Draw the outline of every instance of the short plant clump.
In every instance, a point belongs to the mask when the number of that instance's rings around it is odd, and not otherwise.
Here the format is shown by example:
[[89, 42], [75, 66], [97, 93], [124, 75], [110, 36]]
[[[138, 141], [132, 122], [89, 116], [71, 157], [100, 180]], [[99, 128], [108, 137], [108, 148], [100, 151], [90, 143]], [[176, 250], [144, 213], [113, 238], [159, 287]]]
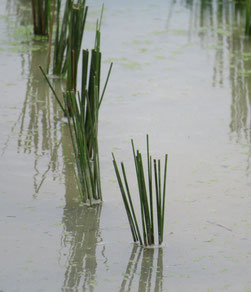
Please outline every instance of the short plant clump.
[[51, 0], [32, 0], [32, 11], [33, 23], [34, 33], [35, 35], [48, 36], [49, 29], [49, 25], [51, 10]]
[[155, 188], [156, 208], [157, 224], [158, 244], [162, 244], [163, 240], [165, 207], [166, 187], [167, 164], [168, 154], [165, 155], [165, 159], [163, 181], [163, 189], [161, 182], [161, 164], [160, 160], [152, 159], [149, 152], [149, 139], [147, 134], [147, 159], [148, 171], [147, 175], [148, 179], [148, 185], [147, 187], [144, 171], [142, 155], [139, 150], [135, 151], [134, 142], [131, 140], [135, 165], [138, 187], [141, 212], [142, 232], [140, 231], [132, 200], [128, 182], [127, 180], [125, 168], [123, 162], [121, 162], [121, 166], [124, 182], [123, 184], [114, 154], [113, 154], [113, 162], [117, 178], [130, 226], [132, 235], [134, 242], [139, 242], [140, 245], [148, 246], [155, 244], [154, 223], [154, 214], [153, 191], [153, 172], [154, 174]]

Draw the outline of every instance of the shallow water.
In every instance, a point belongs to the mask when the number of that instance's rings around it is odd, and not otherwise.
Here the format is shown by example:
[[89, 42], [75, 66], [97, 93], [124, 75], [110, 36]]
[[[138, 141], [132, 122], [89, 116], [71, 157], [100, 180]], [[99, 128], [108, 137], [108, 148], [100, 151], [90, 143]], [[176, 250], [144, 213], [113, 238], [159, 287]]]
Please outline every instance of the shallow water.
[[[244, 20], [245, 12], [242, 6], [229, 2], [203, 1], [106, 1], [102, 30], [103, 72], [105, 77], [110, 61], [114, 60], [114, 67], [100, 114], [99, 138], [103, 196], [104, 200], [102, 206], [87, 208], [81, 205], [75, 183], [72, 165], [73, 157], [68, 129], [60, 109], [50, 92], [37, 66], [46, 64], [46, 42], [33, 40], [29, 4], [20, 0], [8, 0], [0, 2], [0, 63], [1, 67], [0, 146], [0, 228], [1, 232], [0, 249], [0, 291], [96, 291], [250, 291], [250, 241], [251, 147], [251, 63], [250, 40], [244, 37]], [[137, 195], [130, 142], [131, 137], [139, 149], [144, 150], [146, 132], [150, 135], [151, 151], [156, 157], [169, 153], [166, 222], [163, 248], [143, 249], [133, 246], [130, 232], [111, 161], [111, 152], [115, 153], [117, 159], [125, 161], [133, 192]], [[90, 47], [93, 42], [93, 28], [103, 1], [92, 1], [89, 6], [88, 26], [84, 36], [83, 47]], [[64, 83], [54, 79], [58, 92]]]

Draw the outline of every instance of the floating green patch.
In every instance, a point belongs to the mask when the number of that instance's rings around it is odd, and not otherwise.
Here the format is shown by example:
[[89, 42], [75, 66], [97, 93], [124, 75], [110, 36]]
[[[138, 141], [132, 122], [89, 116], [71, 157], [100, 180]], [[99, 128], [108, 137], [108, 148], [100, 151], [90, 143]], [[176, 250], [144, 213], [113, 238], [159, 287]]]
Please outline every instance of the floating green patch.
[[221, 28], [217, 29], [216, 28], [215, 32], [220, 35], [227, 36], [231, 35], [230, 34], [230, 32], [224, 29], [219, 29]]
[[97, 281], [95, 280], [91, 280], [89, 283], [90, 286], [96, 286], [97, 285]]
[[141, 66], [138, 62], [132, 61], [134, 62], [127, 63], [123, 63], [122, 65], [130, 69], [134, 69], [142, 67]]
[[223, 48], [221, 45], [213, 45], [209, 46], [205, 46], [206, 49], [219, 50]]
[[149, 45], [153, 43], [153, 41], [149, 40], [134, 40], [130, 42], [126, 41], [122, 43], [125, 45]]
[[108, 64], [115, 62], [119, 63], [120, 62], [126, 62], [129, 60], [127, 58], [123, 57], [121, 58], [108, 58], [103, 61], [106, 63], [110, 63]]
[[149, 40], [134, 40], [133, 39], [132, 44], [136, 45], [143, 44], [152, 44], [153, 42]]
[[156, 59], [162, 59], [162, 60], [167, 58], [164, 56], [155, 56]]
[[96, 22], [86, 22], [86, 24], [85, 29], [89, 31], [95, 31], [96, 29]]
[[29, 37], [29, 39], [32, 34], [32, 26], [30, 25], [26, 25], [28, 26], [19, 26], [15, 27], [13, 31], [13, 35], [15, 39], [18, 38]]
[[139, 53], [145, 53], [147, 50], [147, 48], [140, 48], [139, 51]]
[[251, 52], [244, 52], [243, 51], [242, 56], [247, 57], [251, 57]]
[[121, 150], [121, 148], [115, 146], [114, 148], [113, 146], [113, 150]]
[[173, 56], [174, 55], [178, 55], [182, 54], [182, 50], [179, 49], [179, 50], [172, 51]]
[[169, 32], [167, 31], [153, 31], [152, 34], [155, 35], [161, 35], [166, 34]]
[[214, 242], [215, 240], [215, 238], [212, 238], [207, 241], [208, 242]]
[[246, 70], [244, 69], [238, 72], [238, 74], [242, 76], [247, 76], [251, 75], [251, 70]]
[[180, 29], [172, 31], [173, 34], [183, 36], [184, 34], [185, 36], [187, 32], [185, 30]]
[[202, 27], [194, 30], [196, 31], [194, 32], [200, 33], [209, 31], [208, 30], [208, 28], [206, 27]]

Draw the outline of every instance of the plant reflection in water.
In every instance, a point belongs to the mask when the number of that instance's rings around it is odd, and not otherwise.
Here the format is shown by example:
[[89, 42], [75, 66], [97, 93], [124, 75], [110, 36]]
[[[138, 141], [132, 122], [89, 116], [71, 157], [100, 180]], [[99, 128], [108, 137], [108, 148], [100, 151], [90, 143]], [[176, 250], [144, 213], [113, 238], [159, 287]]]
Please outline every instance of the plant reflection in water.
[[[134, 244], [128, 263], [121, 286], [119, 292], [126, 292], [135, 291], [135, 282], [134, 278], [135, 274], [139, 274], [138, 292], [143, 291], [150, 291], [159, 292], [163, 291], [163, 287], [162, 283], [163, 279], [163, 251], [162, 247], [154, 248], [145, 248], [135, 245]], [[141, 265], [139, 264], [141, 259]]]
[[99, 229], [100, 217], [102, 205], [101, 204], [90, 207], [77, 205], [74, 207], [68, 207], [67, 204], [64, 210], [63, 219], [64, 229], [62, 237], [62, 254], [65, 248], [68, 248], [67, 254], [66, 265], [65, 263], [66, 268], [64, 282], [62, 287], [62, 291], [77, 291], [80, 289], [79, 291], [93, 291], [96, 283], [96, 271], [97, 267], [96, 250], [97, 244], [102, 241]]

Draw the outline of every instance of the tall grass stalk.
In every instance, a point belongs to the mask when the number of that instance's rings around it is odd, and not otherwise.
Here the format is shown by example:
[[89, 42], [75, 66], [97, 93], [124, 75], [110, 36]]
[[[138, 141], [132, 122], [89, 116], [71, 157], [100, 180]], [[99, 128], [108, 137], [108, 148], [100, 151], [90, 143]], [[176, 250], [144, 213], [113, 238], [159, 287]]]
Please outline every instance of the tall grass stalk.
[[51, 0], [32, 0], [32, 8], [33, 26], [34, 34], [37, 35], [47, 36], [49, 31], [49, 26], [51, 10]]
[[[148, 246], [155, 244], [154, 223], [154, 213], [153, 190], [153, 174], [154, 172], [155, 192], [155, 203], [157, 226], [158, 244], [163, 243], [164, 223], [165, 208], [166, 188], [167, 166], [168, 154], [165, 155], [164, 169], [163, 176], [161, 176], [161, 164], [160, 160], [152, 159], [149, 148], [149, 138], [147, 134], [147, 176], [145, 174], [142, 155], [139, 150], [135, 150], [133, 139], [131, 140], [136, 173], [138, 188], [141, 216], [142, 227], [140, 231], [137, 218], [136, 217], [125, 169], [123, 161], [121, 164], [122, 176], [120, 173], [114, 154], [112, 154], [113, 158], [113, 163], [116, 175], [129, 222], [134, 242], [139, 242], [140, 245]], [[162, 186], [162, 182], [161, 177], [163, 177], [163, 188]], [[124, 184], [121, 177], [123, 176]]]
[[60, 107], [64, 113], [65, 117], [66, 115], [66, 110], [61, 102], [59, 97], [52, 85], [43, 69], [40, 65], [39, 68], [41, 71], [51, 90], [58, 103]]

